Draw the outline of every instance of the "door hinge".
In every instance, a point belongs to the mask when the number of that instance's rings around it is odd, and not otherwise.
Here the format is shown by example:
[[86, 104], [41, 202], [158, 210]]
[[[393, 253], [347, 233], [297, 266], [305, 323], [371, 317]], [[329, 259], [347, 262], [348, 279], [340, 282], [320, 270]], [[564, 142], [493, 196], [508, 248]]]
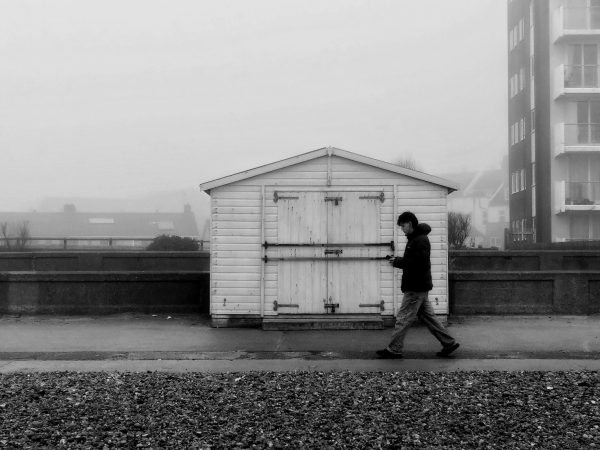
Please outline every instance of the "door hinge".
[[273, 310], [276, 311], [280, 308], [287, 308], [285, 307], [293, 308], [297, 308], [300, 306], [297, 304], [280, 304], [276, 299], [273, 303]]
[[338, 256], [343, 253], [343, 250], [341, 249], [325, 249], [324, 252], [325, 255], [332, 254], [336, 254], [334, 255]]
[[379, 307], [381, 311], [384, 311], [385, 309], [385, 303], [383, 300], [379, 303], [368, 304], [364, 303], [359, 304], [359, 307]]
[[279, 195], [279, 194], [276, 190], [273, 195], [273, 200], [276, 204], [278, 201], [279, 200], [295, 200], [300, 198], [297, 196], [285, 196]]

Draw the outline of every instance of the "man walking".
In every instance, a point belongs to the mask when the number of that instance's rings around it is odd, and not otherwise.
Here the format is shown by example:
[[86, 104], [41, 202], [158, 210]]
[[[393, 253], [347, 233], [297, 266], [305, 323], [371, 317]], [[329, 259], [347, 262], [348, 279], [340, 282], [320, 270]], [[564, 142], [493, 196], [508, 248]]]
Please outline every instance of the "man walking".
[[396, 328], [387, 347], [376, 352], [379, 358], [388, 359], [398, 359], [403, 357], [403, 343], [409, 327], [418, 318], [427, 326], [429, 330], [442, 344], [442, 350], [438, 352], [436, 356], [447, 357], [460, 346], [439, 321], [428, 298], [428, 294], [432, 287], [431, 265], [430, 260], [431, 245], [427, 236], [431, 232], [431, 227], [425, 223], [419, 224], [417, 217], [412, 212], [406, 211], [399, 216], [397, 222], [408, 239], [403, 257], [391, 257], [390, 262], [393, 266], [403, 270], [401, 289], [403, 293], [403, 300], [397, 317]]

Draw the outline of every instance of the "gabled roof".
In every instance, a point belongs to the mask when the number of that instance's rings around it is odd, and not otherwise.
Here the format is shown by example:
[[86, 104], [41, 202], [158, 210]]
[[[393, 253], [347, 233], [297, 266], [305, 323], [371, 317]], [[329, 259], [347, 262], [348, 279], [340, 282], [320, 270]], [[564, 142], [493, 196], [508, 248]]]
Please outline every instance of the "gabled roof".
[[460, 191], [452, 195], [453, 198], [491, 198], [497, 191], [499, 187], [504, 184], [505, 178], [505, 172], [501, 169], [486, 169], [475, 172], [467, 172], [452, 174], [441, 174], [442, 177], [447, 177], [455, 180], [459, 180], [461, 186]]
[[200, 189], [209, 193], [211, 189], [219, 187], [281, 169], [318, 158], [329, 156], [336, 156], [385, 170], [445, 187], [451, 192], [458, 189], [458, 185], [448, 180], [421, 172], [405, 168], [398, 165], [386, 162], [368, 157], [344, 150], [332, 147], [326, 147], [252, 169], [209, 181], [199, 185]]
[[504, 206], [508, 207], [508, 202], [507, 195], [504, 182], [498, 188], [494, 194], [490, 197], [489, 206]]

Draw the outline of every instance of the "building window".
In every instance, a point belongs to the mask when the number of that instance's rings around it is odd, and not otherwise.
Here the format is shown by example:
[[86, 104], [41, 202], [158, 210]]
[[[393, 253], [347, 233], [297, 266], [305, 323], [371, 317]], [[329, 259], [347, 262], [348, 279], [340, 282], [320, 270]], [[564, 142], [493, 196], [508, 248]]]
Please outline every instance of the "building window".
[[519, 119], [519, 141], [521, 141], [525, 140], [525, 119], [523, 116], [520, 121]]
[[595, 215], [584, 215], [580, 216], [572, 216], [570, 220], [570, 238], [576, 240], [600, 240], [600, 217]]
[[524, 68], [521, 68], [519, 71], [519, 91], [521, 91], [524, 89], [525, 77], [525, 72]]
[[511, 145], [514, 145], [516, 142], [516, 136], [514, 124], [512, 124], [511, 127]]
[[510, 94], [510, 98], [513, 98], [515, 94], [514, 85], [514, 78], [512, 75], [509, 80], [509, 84], [510, 88], [509, 90]]
[[518, 76], [519, 75], [515, 74], [510, 78], [510, 98], [512, 98], [516, 96], [518, 92], [518, 88], [519, 84]]
[[525, 169], [521, 169], [516, 171], [511, 174], [511, 192], [512, 194], [526, 190], [526, 174]]
[[590, 216], [591, 226], [591, 238], [595, 240], [600, 240], [600, 217], [596, 216]]
[[113, 224], [115, 223], [114, 218], [113, 218], [94, 217], [90, 218], [88, 220], [90, 224]]
[[524, 30], [525, 28], [523, 19], [520, 19], [518, 24], [519, 42], [523, 40], [524, 38]]
[[594, 44], [570, 44], [567, 48], [567, 63], [565, 67], [565, 87], [575, 88], [594, 87], [598, 87], [598, 76], [597, 72], [598, 64], [598, 46]]
[[590, 238], [588, 216], [572, 216], [570, 226], [570, 238], [577, 240], [586, 240]]
[[519, 36], [519, 27], [520, 26], [516, 25], [509, 31], [509, 49], [512, 50], [516, 48], [517, 46], [519, 41], [523, 39], [523, 36]]

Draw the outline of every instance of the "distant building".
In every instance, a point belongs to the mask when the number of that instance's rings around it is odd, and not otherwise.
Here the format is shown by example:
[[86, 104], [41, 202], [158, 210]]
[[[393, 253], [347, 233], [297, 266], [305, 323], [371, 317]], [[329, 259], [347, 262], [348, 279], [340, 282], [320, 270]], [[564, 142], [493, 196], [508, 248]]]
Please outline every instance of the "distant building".
[[496, 247], [500, 249], [504, 249], [506, 244], [505, 241], [505, 233], [509, 225], [508, 188], [506, 184], [502, 183], [491, 197], [488, 204], [488, 209], [486, 231], [486, 238], [488, 241], [490, 247]]
[[509, 90], [508, 109], [510, 212], [510, 237], [514, 242], [527, 241], [547, 244], [580, 240], [600, 240], [600, 0], [508, 0], [508, 82]]
[[459, 181], [462, 188], [448, 196], [448, 211], [471, 215], [472, 232], [465, 245], [472, 247], [481, 247], [488, 248], [493, 247], [504, 248], [504, 241], [505, 229], [508, 225], [508, 194], [505, 182], [506, 172], [504, 169], [484, 170], [476, 172], [457, 174], [444, 174], [443, 177]]
[[186, 204], [182, 213], [106, 212], [79, 212], [74, 204], [65, 204], [62, 212], [0, 212], [0, 223], [6, 223], [13, 227], [24, 223], [28, 226], [32, 247], [66, 247], [70, 248], [85, 247], [146, 247], [154, 237], [164, 234], [186, 237], [200, 238], [195, 217], [190, 206]]

